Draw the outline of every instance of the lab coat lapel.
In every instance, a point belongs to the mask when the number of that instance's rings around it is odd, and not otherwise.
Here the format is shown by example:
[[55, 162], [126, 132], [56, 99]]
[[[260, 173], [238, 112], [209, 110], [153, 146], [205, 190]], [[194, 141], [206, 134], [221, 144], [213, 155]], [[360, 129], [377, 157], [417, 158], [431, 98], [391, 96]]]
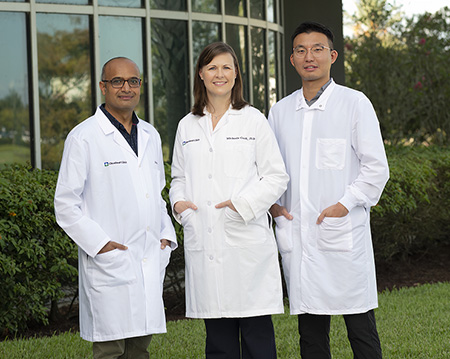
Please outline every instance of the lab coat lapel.
[[138, 165], [140, 166], [146, 152], [146, 147], [147, 147], [149, 143], [150, 137], [149, 133], [146, 131], [138, 124], [137, 126], [138, 134]]

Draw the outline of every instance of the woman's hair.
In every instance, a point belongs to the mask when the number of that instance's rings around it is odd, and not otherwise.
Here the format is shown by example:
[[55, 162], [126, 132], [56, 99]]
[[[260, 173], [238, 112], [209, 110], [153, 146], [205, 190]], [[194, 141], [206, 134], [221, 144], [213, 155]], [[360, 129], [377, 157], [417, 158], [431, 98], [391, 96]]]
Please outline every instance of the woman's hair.
[[200, 77], [200, 70], [212, 61], [215, 57], [224, 53], [230, 53], [233, 59], [236, 75], [235, 83], [231, 92], [231, 104], [233, 109], [241, 109], [248, 104], [243, 97], [243, 87], [241, 73], [236, 55], [232, 47], [225, 43], [221, 42], [216, 42], [210, 44], [204, 48], [199, 57], [195, 68], [194, 89], [194, 104], [191, 112], [195, 115], [201, 116], [205, 115], [203, 111], [208, 102], [206, 88]]

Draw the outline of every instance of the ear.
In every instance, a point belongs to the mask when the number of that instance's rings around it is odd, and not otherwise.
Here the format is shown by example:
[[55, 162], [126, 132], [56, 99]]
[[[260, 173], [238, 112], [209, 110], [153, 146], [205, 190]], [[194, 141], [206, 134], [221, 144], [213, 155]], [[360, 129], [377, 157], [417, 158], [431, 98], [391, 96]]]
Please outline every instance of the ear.
[[295, 68], [294, 60], [293, 56], [295, 55], [291, 54], [290, 59], [290, 61], [293, 67], [294, 66]]
[[338, 52], [336, 50], [332, 50], [331, 53], [331, 64], [332, 64], [337, 60], [338, 56]]
[[106, 92], [106, 83], [105, 83], [102, 81], [99, 82], [99, 87], [103, 95], [105, 96]]
[[202, 69], [200, 69], [199, 72], [199, 74], [198, 74], [202, 81], [205, 80], [203, 78]]

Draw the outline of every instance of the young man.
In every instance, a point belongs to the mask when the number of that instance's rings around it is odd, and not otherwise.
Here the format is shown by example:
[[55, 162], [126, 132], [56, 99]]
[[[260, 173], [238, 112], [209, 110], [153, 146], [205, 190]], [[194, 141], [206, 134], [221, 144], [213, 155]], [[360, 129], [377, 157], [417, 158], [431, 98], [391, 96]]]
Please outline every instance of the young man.
[[162, 333], [166, 331], [162, 292], [164, 273], [169, 260], [171, 250], [176, 248], [176, 236], [161, 193], [165, 185], [165, 178], [160, 137], [154, 127], [138, 118], [133, 111], [139, 102], [141, 81], [139, 68], [132, 60], [120, 57], [108, 61], [103, 68], [100, 86], [106, 102], [98, 108], [95, 114], [74, 128], [69, 134], [66, 140], [55, 196], [55, 207], [57, 222], [79, 247], [80, 334], [83, 339], [93, 342], [94, 358], [149, 358], [148, 349], [152, 333]]
[[333, 48], [333, 33], [321, 24], [309, 22], [300, 25], [292, 35], [293, 51], [290, 60], [302, 80], [302, 88], [278, 102], [270, 111], [269, 121], [278, 141], [291, 180], [287, 190], [271, 211], [277, 222], [276, 232], [289, 294], [291, 314], [298, 314], [301, 358], [331, 358], [329, 344], [330, 315], [344, 315], [350, 341], [355, 358], [381, 358], [381, 350], [373, 309], [377, 307], [377, 292], [374, 261], [369, 220], [370, 207], [376, 204], [389, 177], [389, 171], [378, 121], [370, 101], [360, 92], [336, 84], [330, 77], [331, 66], [339, 55]]

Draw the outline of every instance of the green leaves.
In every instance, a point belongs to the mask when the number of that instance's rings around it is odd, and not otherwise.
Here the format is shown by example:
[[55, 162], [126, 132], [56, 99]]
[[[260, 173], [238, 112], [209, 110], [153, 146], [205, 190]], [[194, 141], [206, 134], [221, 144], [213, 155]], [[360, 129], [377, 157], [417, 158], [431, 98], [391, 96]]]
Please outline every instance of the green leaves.
[[0, 172], [0, 289], [0, 333], [6, 330], [13, 332], [26, 327], [27, 323], [32, 320], [44, 323], [48, 322], [48, 311], [47, 302], [59, 299], [64, 295], [63, 287], [76, 286], [77, 270], [77, 250], [76, 246], [57, 225], [54, 216], [53, 199], [57, 176], [56, 172], [33, 169], [28, 165], [19, 165], [15, 164], [3, 167]]

